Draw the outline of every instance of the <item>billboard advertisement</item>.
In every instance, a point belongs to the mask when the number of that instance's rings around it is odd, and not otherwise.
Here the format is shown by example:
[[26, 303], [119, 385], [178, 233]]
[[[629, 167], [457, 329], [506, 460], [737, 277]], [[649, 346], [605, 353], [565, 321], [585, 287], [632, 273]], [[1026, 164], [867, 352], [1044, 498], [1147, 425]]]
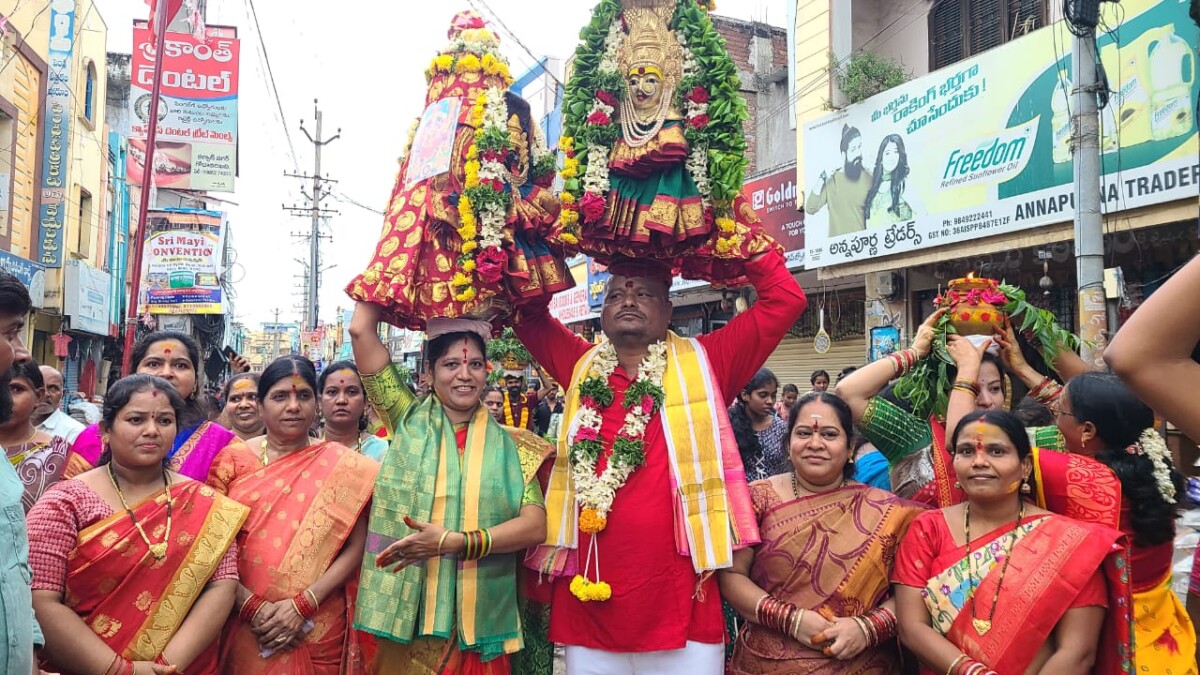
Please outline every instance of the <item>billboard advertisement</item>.
[[[1069, 94], [1073, 89], [1067, 26], [1060, 22], [950, 67], [931, 73], [806, 125], [804, 168], [806, 267], [818, 268], [1069, 221], [1075, 213]], [[1189, 17], [1187, 3], [1176, 0], [1127, 0], [1121, 3], [1101, 3], [1108, 24], [1120, 28], [1100, 34], [1096, 44], [1111, 93], [1101, 115], [1102, 212], [1111, 213], [1195, 196], [1200, 180], [1196, 118], [1196, 52], [1200, 31]]]
[[139, 314], [224, 314], [224, 291], [221, 285], [221, 253], [225, 229], [225, 213], [194, 209], [150, 210], [147, 215], [147, 238], [144, 249]]
[[804, 213], [796, 208], [797, 194], [795, 167], [789, 166], [747, 181], [744, 185], [743, 194], [757, 213], [767, 234], [773, 237], [784, 249], [789, 268], [803, 266], [805, 243], [804, 234]]
[[41, 201], [36, 261], [49, 268], [61, 268], [63, 260], [64, 237], [68, 208], [67, 178], [73, 109], [71, 86], [72, 58], [76, 27], [75, 0], [51, 0], [50, 4], [47, 84], [45, 100], [45, 134], [42, 151]]
[[[231, 28], [209, 27], [203, 41], [185, 33], [168, 33], [165, 42], [154, 168], [154, 182], [158, 187], [190, 190], [233, 191], [237, 162], [237, 113], [239, 42]], [[150, 31], [142, 25], [134, 28], [131, 70], [130, 110], [131, 128], [127, 178], [136, 185], [141, 183], [146, 153], [146, 139], [156, 54]]]

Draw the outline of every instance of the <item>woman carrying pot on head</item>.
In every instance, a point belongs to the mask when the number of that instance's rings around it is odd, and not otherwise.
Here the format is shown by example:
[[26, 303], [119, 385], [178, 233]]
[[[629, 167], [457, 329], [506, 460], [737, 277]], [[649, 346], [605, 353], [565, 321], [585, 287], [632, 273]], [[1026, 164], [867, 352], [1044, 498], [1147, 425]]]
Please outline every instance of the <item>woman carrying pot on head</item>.
[[[940, 508], [963, 502], [966, 493], [955, 484], [953, 456], [947, 444], [947, 428], [971, 410], [1005, 410], [1009, 387], [1000, 358], [988, 351], [989, 340], [1008, 342], [1001, 334], [975, 342], [951, 333], [941, 320], [945, 309], [933, 313], [920, 327], [910, 349], [897, 352], [858, 369], [835, 387], [852, 409], [858, 429], [888, 460], [893, 490], [899, 496]], [[1116, 476], [1102, 464], [1086, 457], [1034, 446], [1032, 452], [1037, 488], [1034, 495], [1038, 506], [1069, 517], [1114, 528], [1118, 526], [1121, 485]], [[924, 368], [936, 370], [946, 363], [950, 378], [944, 391], [923, 391], [925, 416], [915, 414], [903, 406], [911, 403], [898, 398], [903, 379], [893, 387], [891, 397], [880, 394], [890, 380]], [[1062, 348], [1057, 363], [1060, 370], [1071, 373], [1080, 361], [1074, 353]], [[1060, 433], [1037, 435], [1061, 439]], [[1089, 486], [1085, 491], [1077, 488], [1082, 482]]]
[[231, 611], [238, 582], [236, 537], [249, 510], [201, 483], [166, 468], [178, 417], [187, 407], [175, 388], [161, 378], [138, 374], [117, 381], [109, 391], [100, 425], [104, 449], [96, 468], [50, 487], [28, 515], [34, 606], [46, 639], [44, 670], [63, 673], [216, 674], [220, 627]]
[[12, 407], [10, 417], [0, 425], [0, 442], [25, 489], [22, 502], [26, 513], [47, 489], [62, 478], [69, 450], [69, 443], [65, 438], [51, 435], [34, 427], [32, 417], [37, 406], [44, 396], [44, 382], [39, 365], [30, 359], [13, 365], [6, 377], [0, 380], [0, 385], [9, 387]]
[[238, 439], [243, 441], [263, 435], [264, 427], [257, 395], [258, 374], [248, 372], [235, 375], [226, 382], [222, 392], [223, 410], [221, 423], [234, 432]]
[[237, 610], [226, 625], [222, 646], [222, 672], [239, 675], [330, 675], [362, 672], [363, 663], [349, 619], [353, 611], [353, 585], [366, 538], [366, 506], [370, 500], [378, 463], [340, 444], [309, 437], [318, 412], [316, 374], [310, 361], [301, 356], [286, 356], [272, 362], [260, 376], [258, 388], [266, 434], [222, 451], [213, 463], [208, 482], [213, 487], [251, 509], [239, 541]]
[[963, 503], [924, 513], [914, 521], [901, 542], [892, 574], [901, 642], [920, 659], [923, 675], [984, 675], [1034, 673], [1111, 674], [1132, 672], [1129, 618], [1129, 590], [1122, 532], [1050, 513], [1030, 502], [1035, 471], [1029, 440], [1019, 420], [1003, 410], [977, 410], [963, 417], [951, 436], [954, 472], [967, 498]]
[[[168, 456], [168, 468], [190, 478], [202, 481], [207, 478], [210, 466], [217, 454], [228, 446], [240, 443], [234, 433], [216, 423], [207, 420], [198, 403], [198, 394], [202, 388], [200, 380], [200, 348], [195, 339], [180, 331], [167, 330], [148, 333], [135, 346], [131, 359], [137, 373], [159, 376], [173, 386], [186, 403], [178, 418], [178, 432]], [[95, 466], [103, 449], [98, 425], [92, 425], [75, 440], [64, 477], [74, 477]]]
[[323, 439], [339, 443], [380, 462], [387, 447], [387, 441], [368, 432], [368, 422], [366, 413], [367, 401], [362, 381], [357, 368], [353, 362], [346, 360], [332, 363], [320, 375], [317, 383], [320, 396], [320, 410], [323, 423]]
[[[538, 471], [554, 453], [551, 445], [531, 432], [502, 427], [480, 402], [487, 378], [486, 340], [491, 336], [489, 323], [464, 319], [429, 319], [425, 360], [429, 364], [432, 393], [420, 399], [407, 387], [378, 336], [379, 307], [359, 302], [350, 326], [351, 339], [369, 400], [378, 409], [393, 438], [375, 488], [355, 626], [378, 637], [378, 672], [431, 673], [510, 673], [512, 655], [528, 645], [521, 632], [523, 620], [518, 595], [518, 569], [524, 550], [545, 540], [545, 513]], [[541, 652], [521, 656], [549, 664], [553, 654], [543, 640]]]
[[851, 452], [852, 426], [850, 408], [835, 395], [813, 391], [799, 400], [788, 420], [787, 443], [790, 466], [787, 471], [750, 484], [750, 492], [759, 523], [763, 544], [736, 552], [732, 569], [720, 573], [722, 597], [749, 621], [737, 637], [728, 673], [900, 673], [894, 602], [890, 599], [889, 578], [897, 544], [909, 524], [924, 508], [879, 490], [849, 480], [855, 469]]

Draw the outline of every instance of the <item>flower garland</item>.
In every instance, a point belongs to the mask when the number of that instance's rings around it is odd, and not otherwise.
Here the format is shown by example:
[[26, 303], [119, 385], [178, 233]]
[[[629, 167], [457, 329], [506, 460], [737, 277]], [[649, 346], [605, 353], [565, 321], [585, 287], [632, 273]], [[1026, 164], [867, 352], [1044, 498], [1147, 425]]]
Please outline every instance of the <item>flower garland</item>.
[[502, 88], [490, 88], [476, 98], [469, 120], [476, 130], [464, 167], [465, 183], [457, 205], [460, 221], [457, 231], [462, 242], [458, 263], [459, 267], [451, 282], [455, 299], [465, 303], [475, 298], [474, 277], [475, 273], [487, 283], [497, 283], [504, 272], [506, 257], [501, 248], [501, 236], [512, 198], [505, 184], [507, 173], [504, 161], [511, 147], [507, 130], [507, 107]]
[[[618, 430], [605, 470], [597, 475], [597, 464], [603, 448], [600, 432], [603, 409], [612, 404], [616, 395], [608, 381], [618, 365], [615, 349], [609, 341], [601, 346], [592, 361], [588, 375], [579, 385], [580, 405], [567, 436], [577, 502], [581, 508], [579, 523], [581, 532], [595, 535], [604, 530], [616, 493], [645, 461], [644, 435], [649, 421], [662, 405], [665, 395], [662, 385], [667, 363], [665, 342], [660, 341], [650, 346], [648, 353], [639, 366], [636, 377], [623, 395], [621, 406], [627, 411], [622, 427]], [[572, 593], [582, 600], [602, 600], [608, 585], [599, 580], [599, 562], [597, 553], [595, 581], [588, 580], [584, 575], [577, 575], [571, 586]], [[593, 535], [584, 571], [586, 576], [591, 566], [596, 540]]]
[[1126, 450], [1129, 454], [1134, 454], [1146, 456], [1151, 460], [1153, 468], [1153, 475], [1159, 492], [1165, 502], [1169, 504], [1177, 504], [1177, 490], [1171, 476], [1170, 451], [1159, 433], [1152, 428], [1147, 428], [1141, 434], [1137, 443], [1129, 446]]
[[[732, 210], [733, 201], [742, 190], [746, 164], [743, 125], [748, 116], [745, 100], [741, 97], [737, 69], [707, 14], [716, 4], [695, 0], [678, 0], [670, 27], [683, 52], [682, 76], [673, 103], [685, 113], [684, 132], [690, 149], [685, 164], [707, 210], [711, 207], [719, 235], [715, 247], [718, 255], [728, 255], [740, 245], [744, 236], [738, 233]], [[593, 224], [603, 219], [609, 187], [609, 157], [621, 130], [614, 115], [625, 92], [625, 79], [619, 69], [620, 53], [625, 35], [619, 0], [601, 0], [589, 25], [580, 33], [582, 42], [575, 54], [576, 70], [567, 86], [564, 114], [565, 133], [559, 145], [566, 157], [560, 175], [564, 180], [562, 233], [559, 238], [566, 244], [578, 243], [578, 223]], [[576, 150], [583, 150], [583, 157], [576, 157]]]
[[[504, 413], [506, 425], [510, 427], [516, 426], [514, 417], [512, 411], [509, 391], [505, 390], [503, 394]], [[519, 428], [525, 429], [528, 428], [529, 416], [529, 407], [527, 403], [527, 399], [525, 395], [519, 395], [518, 400], [521, 408], [520, 423]]]

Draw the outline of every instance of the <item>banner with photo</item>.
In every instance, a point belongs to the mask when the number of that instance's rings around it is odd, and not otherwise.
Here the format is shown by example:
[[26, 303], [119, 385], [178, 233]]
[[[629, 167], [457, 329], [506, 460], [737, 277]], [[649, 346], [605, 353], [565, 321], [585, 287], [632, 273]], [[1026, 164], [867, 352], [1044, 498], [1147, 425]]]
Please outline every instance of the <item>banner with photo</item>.
[[788, 268], [803, 267], [805, 250], [805, 222], [804, 213], [796, 209], [797, 193], [795, 166], [790, 165], [745, 181], [742, 193], [756, 211], [766, 233], [773, 237], [784, 249]]
[[[155, 185], [161, 188], [233, 192], [237, 165], [239, 42], [234, 28], [208, 26], [203, 41], [183, 32], [166, 34], [153, 173]], [[143, 23], [133, 29], [133, 51], [130, 76], [130, 155], [126, 177], [135, 184], [141, 184], [144, 168], [150, 104], [156, 55], [150, 32]]]
[[[926, 248], [1071, 220], [1075, 212], [1070, 117], [1073, 74], [1070, 59], [1071, 34], [1062, 21], [962, 62], [907, 83], [804, 126], [805, 265], [811, 269]], [[1200, 151], [1195, 114], [1198, 96], [1196, 50], [1200, 35], [1183, 0], [1126, 0], [1120, 3], [1101, 3], [1104, 20], [1116, 29], [1100, 33], [1096, 42], [1111, 94], [1101, 114], [1102, 209], [1106, 214], [1195, 196], [1200, 186]]]
[[139, 314], [223, 314], [224, 289], [221, 285], [221, 253], [224, 242], [225, 216], [223, 212], [191, 209], [150, 210], [147, 215], [147, 238], [144, 249]]

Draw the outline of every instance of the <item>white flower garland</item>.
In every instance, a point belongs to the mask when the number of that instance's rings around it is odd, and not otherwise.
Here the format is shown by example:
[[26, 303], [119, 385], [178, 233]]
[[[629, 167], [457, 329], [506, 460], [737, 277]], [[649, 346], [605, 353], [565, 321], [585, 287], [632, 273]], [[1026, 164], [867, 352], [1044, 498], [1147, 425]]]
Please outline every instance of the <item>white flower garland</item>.
[[619, 67], [620, 50], [622, 46], [624, 38], [624, 34], [619, 21], [615, 20], [610, 23], [608, 32], [605, 39], [605, 51], [598, 66], [600, 73], [614, 73], [618, 71]]
[[[501, 238], [507, 215], [505, 211], [494, 204], [489, 204], [480, 210], [479, 244], [484, 250], [501, 246]], [[507, 118], [508, 112], [503, 90], [494, 87], [487, 90], [485, 96], [486, 100], [481, 128], [489, 132], [507, 134]], [[508, 177], [507, 169], [502, 163], [492, 159], [481, 158], [479, 174], [480, 180], [494, 179], [505, 183]]]
[[1170, 452], [1159, 433], [1152, 428], [1147, 428], [1142, 433], [1136, 446], [1140, 452], [1150, 458], [1153, 466], [1153, 473], [1158, 490], [1164, 501], [1170, 504], [1176, 504], [1176, 487], [1172, 481], [1169, 461]]
[[597, 144], [589, 144], [587, 151], [587, 167], [583, 179], [584, 188], [585, 192], [596, 193], [602, 195], [610, 190], [609, 169], [608, 165], [609, 155], [609, 147]]
[[[596, 474], [597, 459], [581, 455], [573, 463], [572, 472], [576, 487], [577, 501], [581, 508], [594, 510], [600, 518], [606, 518], [616, 494], [639, 465], [629, 465], [612, 457], [603, 472]], [[648, 353], [639, 366], [635, 383], [646, 381], [661, 389], [667, 363], [665, 342], [660, 341], [650, 346]], [[642, 439], [654, 409], [647, 409], [638, 402], [634, 402], [628, 409], [619, 434], [628, 438]], [[574, 445], [581, 429], [590, 429], [598, 439], [603, 418], [600, 411], [582, 403], [569, 429], [568, 446]], [[588, 375], [606, 382], [619, 364], [611, 341], [602, 345], [593, 359]]]

